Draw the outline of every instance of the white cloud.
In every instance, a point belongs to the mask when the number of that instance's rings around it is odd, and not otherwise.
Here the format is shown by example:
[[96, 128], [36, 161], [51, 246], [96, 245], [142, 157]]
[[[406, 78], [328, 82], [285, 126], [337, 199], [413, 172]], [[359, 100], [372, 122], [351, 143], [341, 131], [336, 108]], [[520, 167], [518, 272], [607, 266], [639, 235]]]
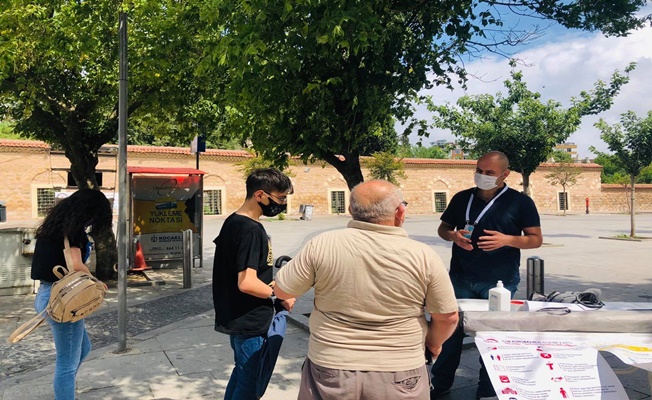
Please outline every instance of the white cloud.
[[[603, 151], [607, 151], [606, 146], [599, 137], [601, 133], [592, 125], [602, 117], [610, 124], [618, 122], [620, 114], [630, 110], [634, 111], [642, 118], [652, 107], [652, 52], [652, 27], [632, 32], [628, 37], [615, 38], [607, 38], [598, 33], [589, 35], [584, 32], [574, 34], [562, 29], [551, 41], [549, 35], [546, 42], [539, 45], [537, 43], [515, 55], [527, 64], [517, 67], [523, 71], [524, 79], [530, 90], [540, 92], [544, 100], [554, 99], [567, 106], [572, 97], [577, 95], [583, 90], [590, 90], [598, 79], [608, 82], [612, 74], [617, 68], [621, 73], [630, 62], [636, 62], [638, 67], [630, 74], [631, 79], [616, 98], [611, 109], [597, 116], [585, 117], [581, 126], [568, 140], [578, 145], [578, 151], [581, 157], [593, 157], [588, 148], [592, 145]], [[506, 59], [497, 57], [474, 61], [466, 65], [467, 71], [482, 79], [470, 78], [466, 92], [460, 89], [452, 91], [442, 88], [436, 88], [426, 92], [432, 96], [439, 105], [448, 102], [453, 103], [464, 94], [472, 94], [506, 92], [503, 83], [509, 76], [510, 69]], [[450, 132], [432, 131], [425, 143], [439, 139], [452, 139]], [[417, 115], [421, 118], [429, 118], [430, 114], [426, 109], [420, 109]]]

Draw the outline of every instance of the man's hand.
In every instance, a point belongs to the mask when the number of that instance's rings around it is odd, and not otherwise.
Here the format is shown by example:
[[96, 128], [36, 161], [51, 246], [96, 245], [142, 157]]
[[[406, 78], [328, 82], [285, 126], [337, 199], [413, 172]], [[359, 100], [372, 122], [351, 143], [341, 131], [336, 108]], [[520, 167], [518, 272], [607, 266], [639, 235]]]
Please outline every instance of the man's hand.
[[281, 301], [281, 305], [288, 311], [292, 311], [293, 308], [296, 300], [295, 298], [288, 298], [290, 299], [283, 300]]
[[473, 250], [473, 247], [471, 239], [464, 236], [465, 235], [469, 235], [472, 233], [467, 230], [462, 229], [455, 231], [451, 231], [453, 242], [461, 248], [465, 250], [469, 251]]
[[430, 351], [433, 361], [439, 356], [442, 350], [442, 345], [436, 345], [426, 340], [426, 346], [429, 351]]
[[438, 235], [443, 239], [447, 241], [452, 241], [461, 248], [465, 250], [469, 251], [473, 250], [473, 246], [469, 238], [464, 237], [464, 235], [470, 235], [470, 231], [462, 229], [458, 230], [455, 229], [455, 226], [442, 221], [438, 229]]
[[512, 241], [512, 236], [504, 234], [498, 231], [485, 229], [484, 232], [486, 235], [479, 237], [478, 242], [478, 247], [484, 251], [490, 251], [494, 250], [510, 245], [511, 239]]

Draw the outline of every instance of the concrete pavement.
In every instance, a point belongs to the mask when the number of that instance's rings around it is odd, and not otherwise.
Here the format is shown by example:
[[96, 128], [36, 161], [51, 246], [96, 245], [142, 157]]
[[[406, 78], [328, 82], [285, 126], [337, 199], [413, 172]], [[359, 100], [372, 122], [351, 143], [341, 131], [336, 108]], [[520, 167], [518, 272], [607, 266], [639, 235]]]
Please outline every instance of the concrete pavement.
[[[210, 218], [206, 220], [204, 236], [204, 268], [193, 269], [193, 289], [182, 289], [181, 270], [158, 270], [150, 275], [166, 280], [166, 285], [128, 289], [130, 309], [128, 352], [115, 354], [115, 313], [117, 298], [115, 289], [109, 291], [104, 309], [87, 320], [95, 349], [83, 365], [78, 376], [78, 398], [83, 399], [221, 399], [232, 367], [232, 355], [227, 336], [213, 332], [212, 305], [209, 285], [214, 247], [211, 241], [219, 231], [223, 218]], [[545, 260], [546, 291], [582, 290], [591, 287], [602, 288], [604, 301], [650, 301], [652, 297], [652, 278], [647, 264], [652, 256], [652, 240], [637, 242], [601, 239], [600, 236], [612, 237], [629, 231], [629, 216], [616, 214], [578, 214], [565, 216], [542, 216], [545, 246], [523, 252], [522, 273], [524, 277], [526, 257], [537, 255]], [[17, 346], [0, 343], [0, 400], [29, 399], [50, 399], [54, 352], [48, 327], [41, 327]], [[308, 334], [302, 327], [306, 325], [313, 305], [310, 293], [297, 302], [277, 366], [265, 399], [296, 399], [301, 365], [307, 351]], [[350, 218], [343, 216], [315, 216], [312, 221], [302, 221], [291, 218], [285, 221], [271, 220], [264, 223], [272, 239], [275, 256], [296, 254], [305, 240], [320, 232], [344, 227]], [[33, 295], [0, 297], [0, 336], [5, 337], [21, 322], [32, 315]], [[405, 227], [413, 238], [431, 245], [447, 264], [450, 257], [450, 244], [436, 237], [437, 215], [408, 217]], [[447, 399], [464, 400], [473, 398], [479, 365], [477, 352], [471, 344], [464, 352], [456, 383]], [[629, 369], [608, 353], [604, 353], [618, 374], [632, 400], [651, 399], [646, 375], [642, 371]], [[638, 235], [652, 237], [652, 214], [639, 214], [636, 221]], [[525, 298], [525, 282], [522, 282], [516, 298]]]

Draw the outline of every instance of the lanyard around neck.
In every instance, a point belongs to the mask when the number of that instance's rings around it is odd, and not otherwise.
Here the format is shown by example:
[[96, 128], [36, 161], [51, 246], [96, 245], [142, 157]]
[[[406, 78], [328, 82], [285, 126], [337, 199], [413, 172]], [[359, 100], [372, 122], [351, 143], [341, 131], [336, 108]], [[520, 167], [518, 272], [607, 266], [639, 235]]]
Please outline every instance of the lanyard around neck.
[[[483, 216], [494, 203], [502, 194], [506, 192], [508, 187], [506, 183], [505, 186], [500, 193], [493, 198], [488, 204], [486, 204], [484, 208], [480, 213], [473, 224], [475, 226], [480, 220]], [[467, 205], [465, 218], [467, 225], [470, 221], [470, 209], [474, 198], [474, 194], [472, 192]]]

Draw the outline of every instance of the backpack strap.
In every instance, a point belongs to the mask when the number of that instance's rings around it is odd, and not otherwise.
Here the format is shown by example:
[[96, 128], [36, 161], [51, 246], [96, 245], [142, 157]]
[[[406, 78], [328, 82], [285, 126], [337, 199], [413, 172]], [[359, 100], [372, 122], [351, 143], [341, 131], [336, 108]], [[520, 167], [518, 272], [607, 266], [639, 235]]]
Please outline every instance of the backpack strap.
[[67, 270], [70, 271], [74, 271], [74, 264], [72, 259], [71, 250], [68, 238], [64, 236], [64, 255], [66, 263]]
[[53, 272], [56, 277], [60, 279], [64, 279], [62, 278], [70, 272], [70, 271], [64, 267], [59, 265], [58, 265], [54, 267], [53, 268]]
[[8, 341], [10, 343], [16, 343], [21, 340], [35, 329], [45, 320], [46, 316], [46, 310], [42, 310], [39, 314], [24, 323], [19, 327], [9, 336]]
[[64, 249], [63, 251], [66, 264], [66, 267], [58, 265], [53, 268], [53, 273], [57, 278], [61, 279], [69, 273], [74, 272], [73, 263], [70, 246], [68, 238], [64, 236]]

